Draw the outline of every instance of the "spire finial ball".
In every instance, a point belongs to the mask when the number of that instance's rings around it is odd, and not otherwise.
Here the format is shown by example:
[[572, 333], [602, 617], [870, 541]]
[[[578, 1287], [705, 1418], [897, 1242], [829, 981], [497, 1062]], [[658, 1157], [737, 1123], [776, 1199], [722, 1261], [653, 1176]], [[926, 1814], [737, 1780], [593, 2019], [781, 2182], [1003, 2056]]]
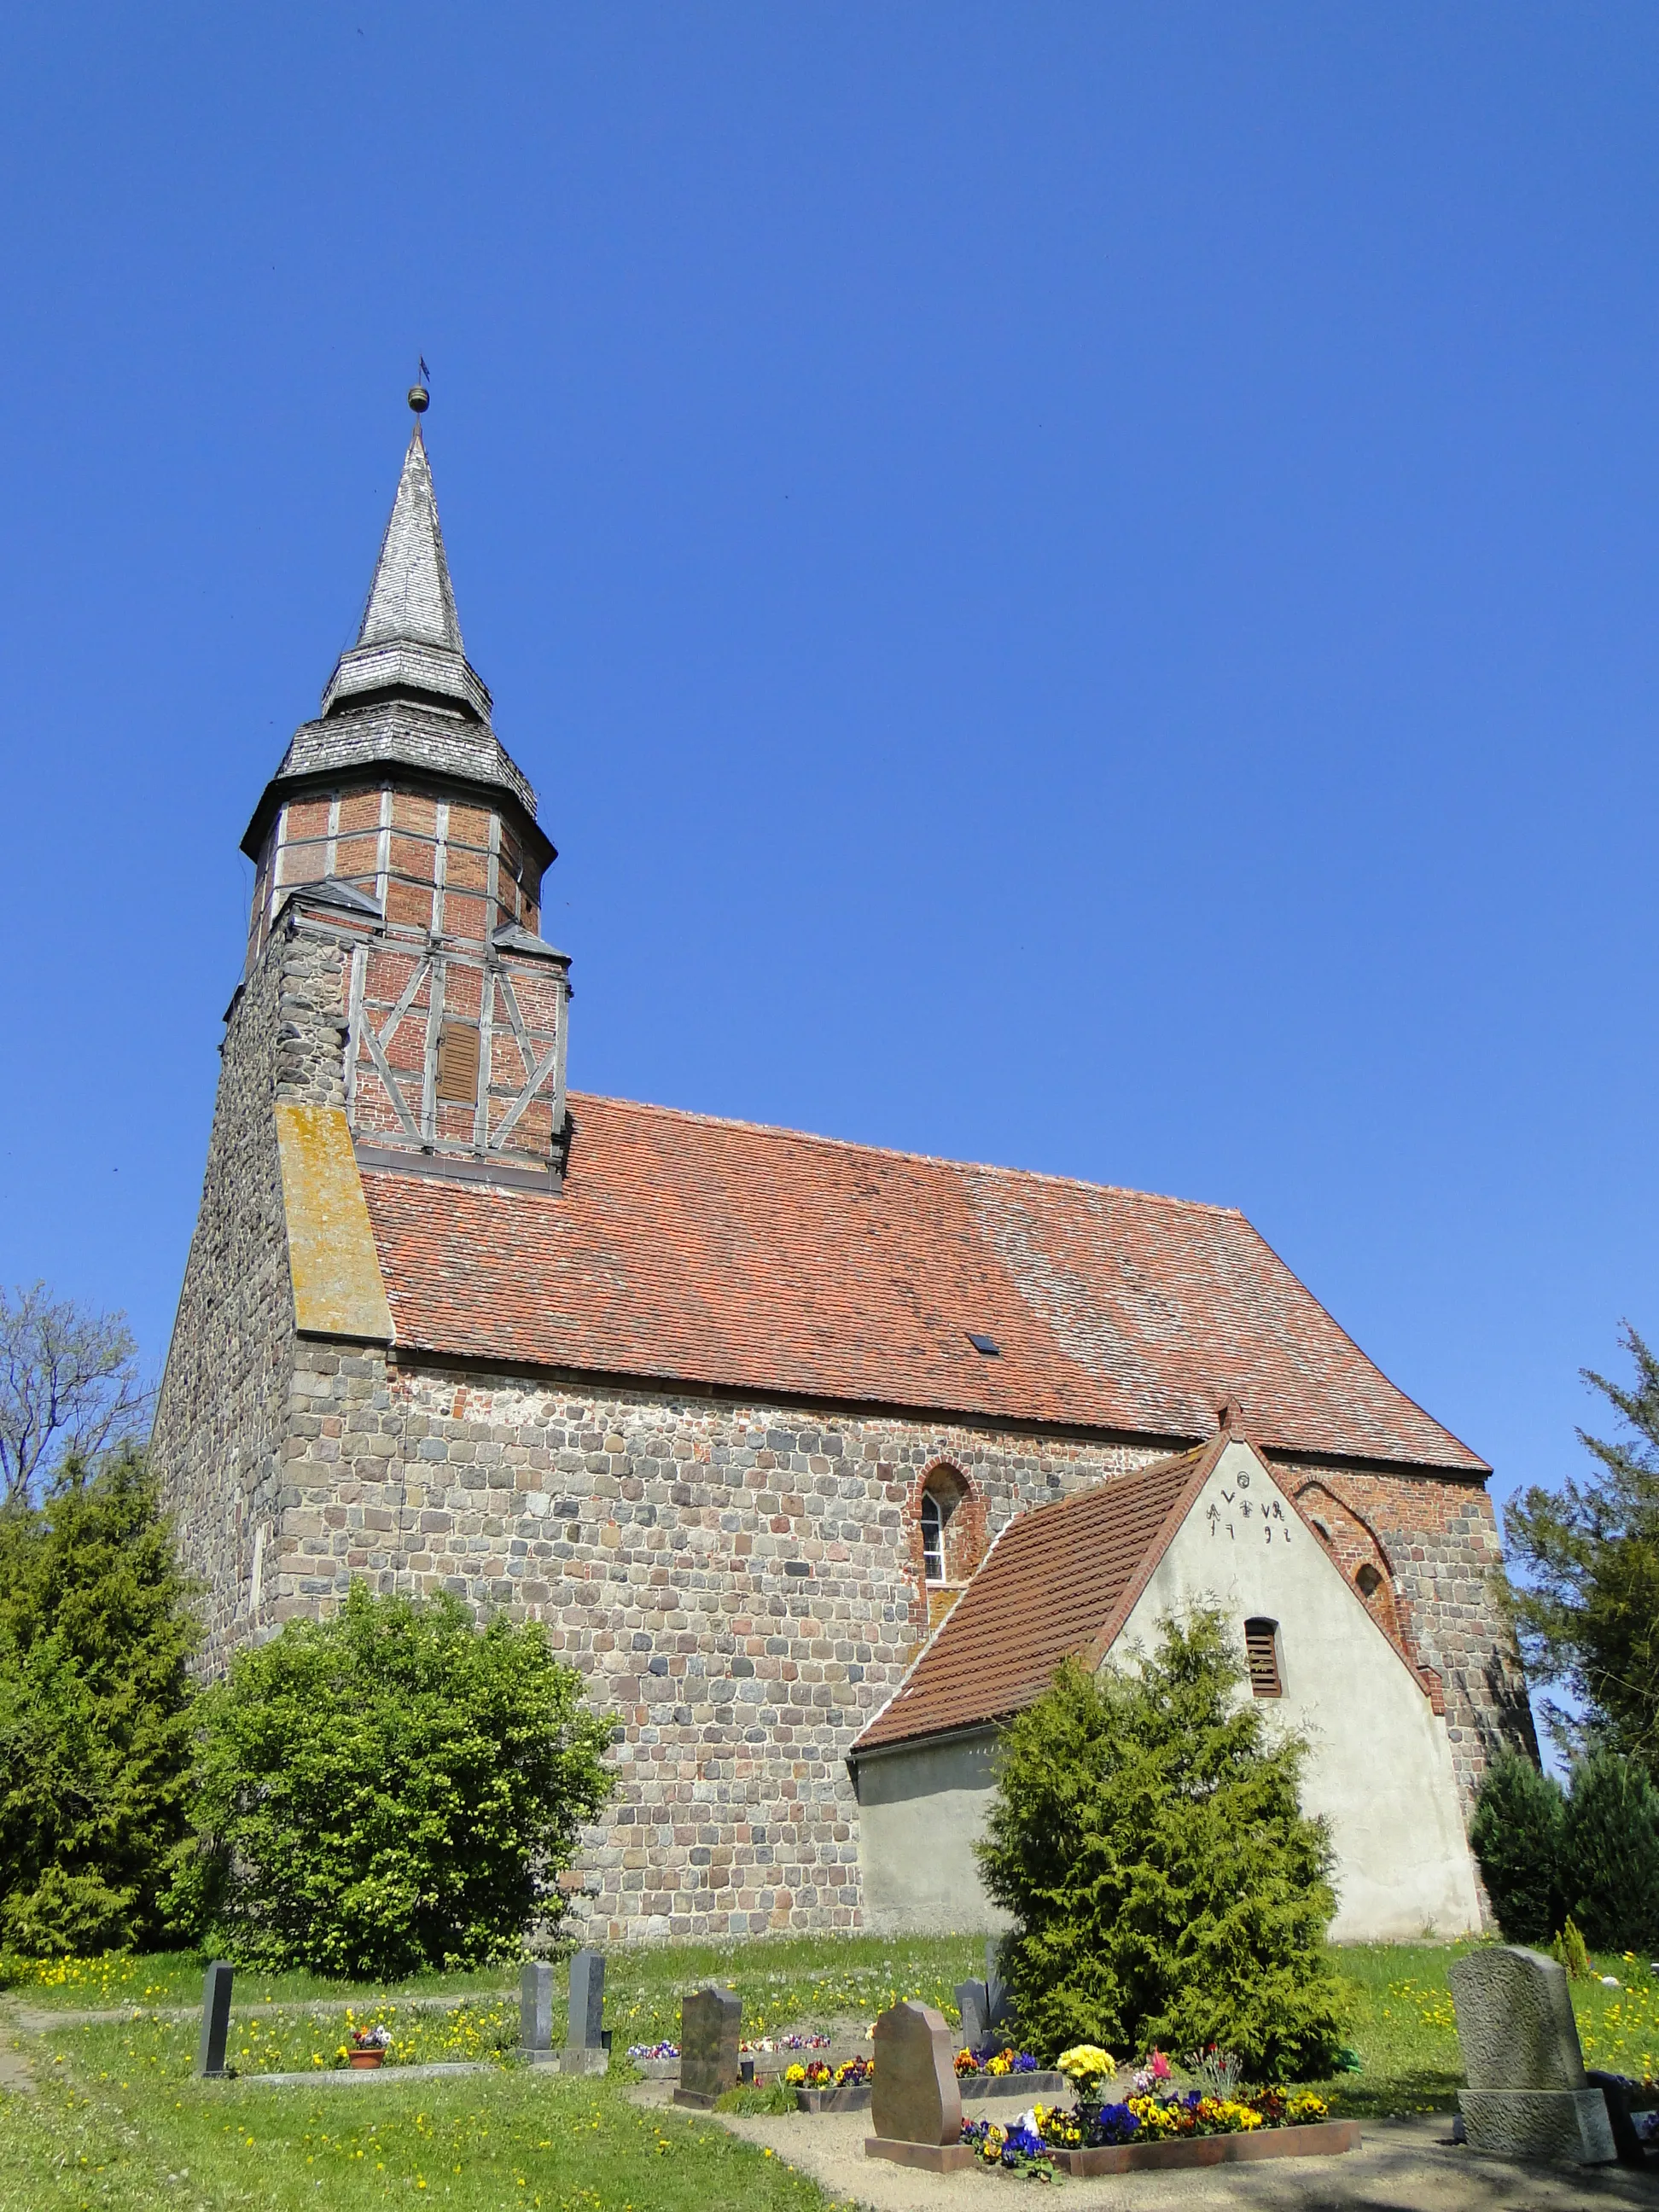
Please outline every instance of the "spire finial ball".
[[425, 386], [417, 384], [410, 388], [407, 397], [410, 409], [418, 417], [427, 410], [430, 403], [430, 394]]

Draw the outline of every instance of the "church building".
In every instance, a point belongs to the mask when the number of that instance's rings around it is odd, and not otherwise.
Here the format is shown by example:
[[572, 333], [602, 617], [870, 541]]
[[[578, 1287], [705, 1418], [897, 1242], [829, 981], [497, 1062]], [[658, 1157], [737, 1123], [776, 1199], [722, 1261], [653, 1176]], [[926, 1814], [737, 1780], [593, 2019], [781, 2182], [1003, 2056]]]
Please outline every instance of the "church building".
[[1208, 1597], [1232, 1623], [1252, 1686], [1310, 1735], [1309, 1802], [1333, 1819], [1342, 1935], [1450, 1933], [1480, 1921], [1464, 1824], [1490, 1753], [1530, 1734], [1522, 1684], [1489, 1587], [1500, 1553], [1483, 1461], [1382, 1376], [1237, 1212], [1007, 1168], [945, 1161], [566, 1089], [571, 959], [541, 935], [542, 883], [556, 856], [529, 781], [493, 731], [491, 696], [465, 654], [415, 393], [416, 419], [360, 629], [258, 799], [242, 846], [257, 871], [243, 972], [229, 1007], [204, 1187], [151, 1447], [187, 1565], [206, 1586], [206, 1662], [339, 1602], [351, 1580], [538, 1621], [615, 1725], [618, 1791], [572, 1879], [592, 1939], [991, 1923], [971, 1859], [999, 1723], [1038, 1692], [1061, 1656], [1120, 1656], [1153, 1634], [1158, 1611]]

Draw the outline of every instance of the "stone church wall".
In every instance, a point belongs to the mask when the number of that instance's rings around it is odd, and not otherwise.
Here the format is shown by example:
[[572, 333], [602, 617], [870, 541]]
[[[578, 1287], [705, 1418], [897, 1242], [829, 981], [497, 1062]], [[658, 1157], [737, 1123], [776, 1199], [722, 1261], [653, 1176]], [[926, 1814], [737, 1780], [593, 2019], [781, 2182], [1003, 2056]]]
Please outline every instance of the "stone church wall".
[[204, 1584], [203, 1664], [210, 1673], [221, 1670], [246, 1620], [256, 1529], [274, 1521], [295, 1334], [278, 1155], [271, 1108], [277, 1077], [276, 1042], [284, 994], [283, 945], [274, 945], [234, 1004], [222, 1048], [221, 1070], [201, 1201], [159, 1399], [150, 1446], [185, 1565]]
[[[995, 1534], [1016, 1510], [1145, 1463], [1160, 1447], [1088, 1443], [866, 1413], [829, 1415], [665, 1391], [600, 1390], [301, 1346], [293, 1380], [276, 1618], [330, 1608], [358, 1574], [382, 1590], [452, 1591], [474, 1607], [545, 1621], [553, 1645], [585, 1675], [592, 1703], [616, 1717], [618, 1796], [583, 1850], [581, 1906], [595, 1935], [611, 1940], [860, 1924], [857, 1810], [843, 1758], [859, 1731], [897, 1686], [925, 1629], [917, 1516], [924, 1479], [943, 1464], [957, 1471]], [[1443, 1654], [1480, 1643], [1468, 1584], [1483, 1527], [1480, 1491], [1402, 1476], [1402, 1509], [1448, 1524], [1438, 1575], [1422, 1578], [1413, 1621]], [[1458, 1679], [1455, 1754], [1475, 1771], [1504, 1717], [1475, 1665]]]

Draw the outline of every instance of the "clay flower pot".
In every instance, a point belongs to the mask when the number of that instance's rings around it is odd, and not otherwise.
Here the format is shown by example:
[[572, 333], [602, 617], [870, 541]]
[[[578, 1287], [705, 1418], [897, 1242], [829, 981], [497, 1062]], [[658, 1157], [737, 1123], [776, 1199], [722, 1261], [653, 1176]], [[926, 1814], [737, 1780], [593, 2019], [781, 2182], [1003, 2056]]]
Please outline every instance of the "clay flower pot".
[[384, 2063], [385, 2051], [379, 2047], [353, 2049], [349, 2054], [349, 2064], [353, 2069], [371, 2070], [380, 2068]]

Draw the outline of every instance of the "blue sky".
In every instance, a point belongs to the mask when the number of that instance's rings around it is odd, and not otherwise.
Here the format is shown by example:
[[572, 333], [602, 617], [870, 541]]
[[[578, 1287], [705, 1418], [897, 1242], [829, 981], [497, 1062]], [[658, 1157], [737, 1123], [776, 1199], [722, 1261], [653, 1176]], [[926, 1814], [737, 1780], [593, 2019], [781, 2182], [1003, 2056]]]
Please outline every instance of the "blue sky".
[[577, 1086], [1237, 1204], [1389, 1373], [1498, 1466], [1498, 1492], [1575, 1468], [1583, 1363], [1612, 1364], [1621, 1316], [1656, 1332], [1653, 879], [1659, 489], [1659, 15], [1650, 6], [831, 5], [434, 8], [364, 4], [275, 10], [14, 5], [1, 17], [0, 690], [0, 1273], [125, 1309], [159, 1365], [192, 1223], [249, 878], [237, 843], [260, 789], [354, 629], [409, 423], [401, 397], [421, 351], [434, 372], [428, 436], [465, 636], [556, 843], [546, 926], [575, 956], [572, 1076]]

